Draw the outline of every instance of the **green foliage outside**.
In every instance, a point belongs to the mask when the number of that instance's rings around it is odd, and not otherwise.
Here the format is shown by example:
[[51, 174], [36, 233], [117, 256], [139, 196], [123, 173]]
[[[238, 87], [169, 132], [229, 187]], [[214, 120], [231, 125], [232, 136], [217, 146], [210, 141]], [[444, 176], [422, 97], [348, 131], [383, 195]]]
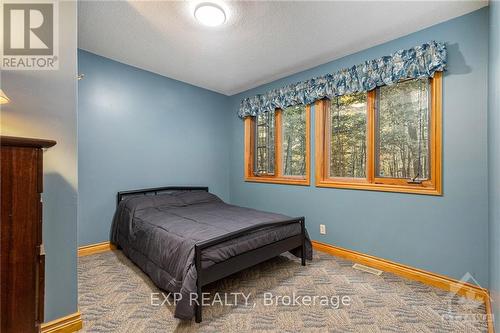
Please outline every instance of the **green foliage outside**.
[[302, 105], [298, 105], [284, 109], [282, 115], [282, 125], [283, 137], [282, 141], [283, 163], [283, 173], [287, 176], [305, 176], [306, 158], [306, 107]]
[[331, 101], [328, 115], [330, 131], [330, 144], [329, 148], [330, 158], [330, 164], [329, 177], [335, 177], [366, 178], [366, 166], [367, 152], [366, 137], [367, 115], [367, 93], [360, 93], [337, 97]]
[[[394, 85], [378, 88], [377, 93], [375, 146], [376, 172], [377, 177], [428, 179], [429, 173], [429, 80], [411, 80]], [[329, 173], [330, 177], [366, 178], [367, 150], [367, 92], [341, 96], [331, 100], [327, 115]], [[306, 165], [306, 108], [303, 104], [284, 109], [282, 115], [282, 146], [283, 174], [287, 176], [304, 176]], [[274, 174], [275, 115], [272, 111], [257, 116], [256, 171], [261, 174]]]
[[378, 93], [379, 106], [378, 111], [378, 130], [376, 135], [379, 139], [378, 144], [378, 175], [382, 177], [403, 178], [412, 178], [425, 179], [429, 178], [429, 83], [427, 79], [422, 80], [413, 80], [400, 83], [396, 85], [381, 87]]
[[275, 146], [275, 112], [267, 112], [258, 115], [256, 125], [256, 153], [255, 170], [257, 174], [267, 174], [269, 175], [274, 174], [275, 156], [274, 148]]

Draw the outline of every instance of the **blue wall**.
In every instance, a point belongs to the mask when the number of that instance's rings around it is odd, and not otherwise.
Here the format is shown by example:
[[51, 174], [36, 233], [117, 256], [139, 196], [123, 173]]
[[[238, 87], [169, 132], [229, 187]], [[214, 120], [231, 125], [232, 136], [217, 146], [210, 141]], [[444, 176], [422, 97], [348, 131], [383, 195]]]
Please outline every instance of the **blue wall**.
[[76, 273], [77, 221], [77, 195], [78, 191], [77, 172], [77, 118], [76, 105], [77, 93], [76, 82], [77, 60], [77, 13], [76, 2], [62, 0], [59, 4], [59, 69], [54, 71], [1, 71], [1, 87], [11, 99], [11, 103], [1, 106], [1, 135], [8, 135], [43, 138], [56, 140], [58, 144], [44, 153], [43, 233], [43, 239], [46, 251], [45, 286], [45, 322], [77, 312], [77, 278]]
[[109, 240], [109, 232], [115, 205], [117, 191], [130, 189], [168, 185], [208, 185], [212, 191], [225, 199], [229, 199], [229, 174], [227, 162], [229, 157], [228, 131], [230, 120], [227, 116], [227, 97], [222, 95], [129, 66], [83, 51], [79, 50], [79, 73], [85, 73], [85, 78], [79, 82], [78, 124], [79, 154], [79, 217], [78, 240], [80, 246]]
[[[230, 179], [231, 203], [298, 216], [305, 215], [309, 231], [313, 239], [384, 258], [408, 265], [458, 278], [469, 272], [484, 286], [488, 286], [488, 182], [487, 147], [488, 7], [424, 30], [245, 92], [231, 98], [230, 115], [232, 123]], [[447, 42], [449, 52], [449, 69], [444, 76], [443, 89], [443, 135], [444, 159], [443, 163], [444, 193], [443, 197], [366, 191], [252, 183], [243, 182], [243, 123], [236, 115], [240, 99], [289, 83], [334, 71], [394, 52], [399, 49], [413, 46], [433, 39]], [[319, 235], [319, 223], [327, 225], [327, 235]]]
[[499, 331], [500, 315], [500, 2], [496, 1], [490, 1], [490, 26], [489, 83], [489, 148], [490, 166], [489, 170], [490, 198], [490, 290], [493, 300], [493, 307], [495, 312], [497, 329]]

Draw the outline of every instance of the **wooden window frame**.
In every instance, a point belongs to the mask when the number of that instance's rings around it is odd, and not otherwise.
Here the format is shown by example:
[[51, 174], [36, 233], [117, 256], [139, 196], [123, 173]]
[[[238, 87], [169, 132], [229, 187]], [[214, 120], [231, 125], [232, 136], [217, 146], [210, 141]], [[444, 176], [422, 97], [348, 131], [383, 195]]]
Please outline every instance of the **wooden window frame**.
[[423, 194], [430, 195], [442, 195], [442, 72], [436, 72], [433, 78], [429, 79], [431, 100], [430, 105], [429, 142], [430, 164], [430, 178], [419, 184], [410, 184], [406, 179], [384, 178], [376, 177], [375, 172], [376, 155], [375, 157], [376, 133], [376, 90], [367, 92], [367, 145], [366, 178], [328, 178], [328, 161], [326, 121], [328, 102], [324, 100], [316, 101], [315, 106], [315, 183], [317, 187], [323, 187], [391, 192]]
[[254, 175], [255, 132], [255, 117], [246, 117], [244, 120], [244, 129], [245, 133], [244, 142], [244, 181], [251, 182], [283, 184], [310, 186], [310, 111], [310, 105], [306, 105], [305, 110], [306, 113], [305, 118], [306, 123], [305, 126], [306, 131], [305, 135], [306, 137], [305, 176], [287, 176], [283, 174], [282, 132], [282, 109], [275, 109], [275, 166], [274, 175]]

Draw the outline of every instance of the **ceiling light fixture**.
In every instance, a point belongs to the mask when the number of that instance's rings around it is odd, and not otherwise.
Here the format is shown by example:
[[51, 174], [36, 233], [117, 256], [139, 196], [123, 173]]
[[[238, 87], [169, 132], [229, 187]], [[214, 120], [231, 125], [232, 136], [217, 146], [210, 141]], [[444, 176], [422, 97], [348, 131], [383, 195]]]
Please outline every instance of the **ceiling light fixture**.
[[195, 8], [194, 14], [195, 18], [202, 24], [208, 26], [214, 27], [220, 25], [224, 23], [226, 19], [226, 15], [223, 9], [219, 6], [213, 3], [202, 3]]

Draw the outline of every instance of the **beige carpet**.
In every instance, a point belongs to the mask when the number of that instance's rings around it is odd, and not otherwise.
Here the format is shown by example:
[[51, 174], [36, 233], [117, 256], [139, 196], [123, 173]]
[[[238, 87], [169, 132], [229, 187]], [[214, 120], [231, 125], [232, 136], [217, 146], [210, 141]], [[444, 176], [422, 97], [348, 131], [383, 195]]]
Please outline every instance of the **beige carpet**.
[[[84, 332], [279, 332], [487, 332], [487, 324], [482, 318], [485, 313], [485, 305], [434, 288], [387, 273], [378, 276], [354, 270], [351, 262], [317, 252], [313, 261], [303, 268], [299, 260], [291, 256], [282, 256], [242, 272], [209, 286], [207, 291], [229, 293], [240, 292], [251, 295], [246, 305], [242, 296], [237, 305], [227, 306], [216, 305], [204, 307], [203, 323], [183, 322], [173, 318], [174, 305], [155, 306], [151, 304], [151, 294], [160, 292], [144, 274], [119, 251], [115, 251], [80, 258], [78, 267], [79, 287], [79, 306], [84, 322]], [[300, 296], [301, 305], [288, 305], [285, 298], [266, 307], [264, 293], [274, 296]], [[322, 296], [337, 296], [350, 304], [337, 306], [335, 298], [327, 304]], [[307, 296], [317, 295], [316, 304], [306, 305]]]

